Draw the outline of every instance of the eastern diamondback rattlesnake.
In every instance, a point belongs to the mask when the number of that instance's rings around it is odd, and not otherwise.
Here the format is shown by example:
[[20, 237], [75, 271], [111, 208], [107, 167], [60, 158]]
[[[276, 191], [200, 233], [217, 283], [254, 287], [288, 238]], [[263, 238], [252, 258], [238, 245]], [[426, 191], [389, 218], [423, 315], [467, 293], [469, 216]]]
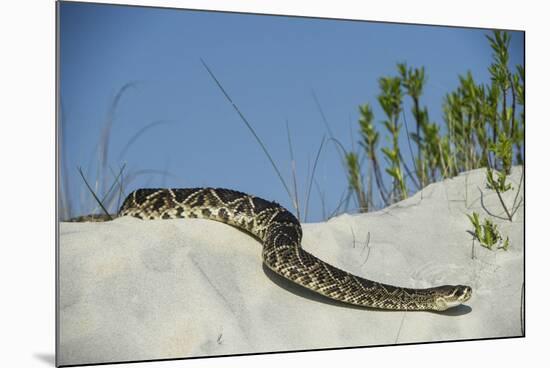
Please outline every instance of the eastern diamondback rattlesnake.
[[[472, 289], [468, 286], [458, 285], [454, 286], [446, 285], [423, 289], [403, 288], [380, 283], [356, 276], [335, 267], [306, 252], [301, 246], [302, 230], [299, 222], [294, 215], [280, 205], [251, 195], [232, 190], [216, 188], [189, 188], [187, 189], [139, 189], [129, 194], [121, 207], [117, 216], [128, 215], [143, 219], [201, 218], [219, 221], [233, 226], [245, 231], [259, 239], [263, 244], [263, 261], [274, 272], [295, 283], [332, 299], [351, 304], [368, 307], [395, 310], [434, 310], [441, 311], [463, 303], [471, 297]], [[75, 221], [106, 220], [105, 216], [83, 216]]]

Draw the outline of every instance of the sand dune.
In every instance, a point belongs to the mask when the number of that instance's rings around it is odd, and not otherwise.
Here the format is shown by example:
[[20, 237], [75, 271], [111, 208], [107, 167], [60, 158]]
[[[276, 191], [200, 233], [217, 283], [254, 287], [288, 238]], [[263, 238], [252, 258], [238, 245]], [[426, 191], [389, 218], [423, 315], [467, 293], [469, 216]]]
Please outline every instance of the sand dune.
[[[486, 217], [487, 212], [503, 217], [504, 212], [496, 194], [485, 187], [485, 170], [475, 170], [429, 186], [412, 197], [380, 211], [361, 215], [342, 215], [323, 223], [304, 224], [303, 247], [327, 262], [363, 277], [407, 287], [427, 287], [442, 284], [466, 284], [473, 287], [473, 297], [467, 304], [443, 313], [383, 311], [353, 307], [331, 302], [286, 282], [261, 265], [261, 243], [230, 226], [206, 220], [171, 220], [143, 221], [132, 218], [121, 218], [105, 223], [61, 223], [59, 263], [60, 297], [58, 302], [60, 327], [59, 364], [69, 364], [150, 359], [156, 359], [311, 349], [510, 336], [522, 335], [521, 313], [523, 274], [523, 206], [516, 212], [513, 222], [492, 217], [512, 243], [509, 251], [492, 251], [472, 243], [471, 225], [465, 214], [475, 211]], [[521, 176], [521, 168], [515, 168], [510, 178], [515, 190], [504, 193], [504, 201], [512, 206]]]

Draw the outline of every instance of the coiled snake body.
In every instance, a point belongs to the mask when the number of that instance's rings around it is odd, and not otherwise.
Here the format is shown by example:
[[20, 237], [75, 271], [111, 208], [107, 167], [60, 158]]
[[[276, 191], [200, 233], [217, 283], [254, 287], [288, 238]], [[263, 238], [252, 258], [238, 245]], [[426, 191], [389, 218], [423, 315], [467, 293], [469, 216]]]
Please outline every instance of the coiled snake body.
[[434, 310], [441, 311], [465, 302], [470, 298], [472, 291], [469, 286], [458, 285], [454, 286], [447, 285], [424, 289], [403, 288], [380, 283], [356, 276], [335, 267], [306, 252], [301, 246], [302, 230], [299, 222], [294, 215], [277, 203], [233, 190], [216, 188], [188, 188], [186, 189], [139, 189], [129, 194], [118, 212], [118, 216], [128, 215], [143, 219], [200, 218], [218, 221], [231, 225], [245, 231], [259, 239], [263, 244], [262, 258], [265, 264], [276, 273], [293, 282], [332, 299], [351, 304], [368, 307], [395, 310]]

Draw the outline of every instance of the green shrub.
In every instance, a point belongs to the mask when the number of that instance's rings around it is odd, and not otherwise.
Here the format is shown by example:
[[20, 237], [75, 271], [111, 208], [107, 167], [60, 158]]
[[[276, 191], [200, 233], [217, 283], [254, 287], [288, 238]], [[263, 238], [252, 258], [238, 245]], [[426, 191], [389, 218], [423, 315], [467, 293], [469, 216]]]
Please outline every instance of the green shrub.
[[498, 229], [496, 224], [489, 219], [485, 219], [481, 224], [479, 216], [475, 211], [472, 215], [467, 215], [471, 222], [474, 227], [473, 233], [475, 238], [479, 241], [482, 246], [488, 249], [492, 250], [496, 245], [496, 249], [508, 250], [510, 243], [509, 238], [503, 239], [503, 238]]
[[[386, 133], [383, 137], [388, 144], [380, 149], [386, 162], [385, 175], [392, 184], [389, 190], [385, 188], [383, 171], [377, 156], [380, 133], [374, 123], [375, 117], [370, 104], [366, 103], [359, 107], [360, 144], [368, 161], [369, 178], [374, 177], [369, 183], [366, 194], [364, 187], [357, 185], [357, 178], [362, 177], [360, 171], [348, 176], [350, 190], [359, 198], [365, 198], [367, 202], [374, 197], [372, 191], [377, 189], [384, 205], [406, 198], [410, 195], [410, 183], [420, 189], [432, 182], [455, 176], [461, 172], [487, 167], [488, 186], [499, 194], [512, 188], [505, 180], [514, 164], [523, 165], [525, 116], [524, 111], [524, 85], [525, 75], [523, 66], [517, 65], [513, 73], [509, 67], [509, 51], [510, 36], [507, 32], [496, 31], [486, 36], [493, 51], [493, 59], [488, 68], [492, 81], [488, 84], [477, 83], [470, 72], [459, 76], [459, 86], [445, 95], [443, 103], [443, 123], [431, 121], [427, 107], [420, 105], [427, 78], [425, 67], [413, 68], [404, 63], [397, 63], [397, 76], [386, 76], [378, 79], [379, 92], [377, 100], [385, 115], [382, 125]], [[403, 102], [404, 95], [410, 97], [412, 104], [411, 112], [416, 127], [409, 133], [406, 121], [402, 122]], [[406, 129], [413, 170], [409, 169], [403, 157], [399, 139], [403, 125]], [[354, 161], [345, 162], [349, 173], [360, 168]], [[497, 179], [492, 176], [494, 170], [498, 171]], [[376, 188], [371, 184], [376, 183]]]

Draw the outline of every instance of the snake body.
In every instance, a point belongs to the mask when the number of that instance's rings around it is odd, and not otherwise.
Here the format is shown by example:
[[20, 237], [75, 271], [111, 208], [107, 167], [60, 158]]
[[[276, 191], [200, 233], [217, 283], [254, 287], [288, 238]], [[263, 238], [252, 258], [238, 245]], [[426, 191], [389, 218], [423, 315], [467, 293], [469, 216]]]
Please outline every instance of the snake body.
[[374, 308], [394, 310], [432, 310], [441, 311], [465, 302], [471, 297], [472, 289], [468, 286], [459, 285], [453, 286], [447, 285], [423, 289], [398, 287], [369, 280], [352, 274], [332, 266], [304, 250], [301, 246], [302, 232], [301, 225], [295, 216], [279, 204], [258, 197], [233, 190], [217, 188], [187, 188], [183, 189], [138, 189], [129, 194], [121, 206], [117, 216], [131, 216], [146, 220], [158, 219], [199, 218], [219, 221], [241, 229], [260, 240], [263, 245], [262, 257], [265, 265], [281, 276], [299, 285], [332, 299], [350, 304]]

